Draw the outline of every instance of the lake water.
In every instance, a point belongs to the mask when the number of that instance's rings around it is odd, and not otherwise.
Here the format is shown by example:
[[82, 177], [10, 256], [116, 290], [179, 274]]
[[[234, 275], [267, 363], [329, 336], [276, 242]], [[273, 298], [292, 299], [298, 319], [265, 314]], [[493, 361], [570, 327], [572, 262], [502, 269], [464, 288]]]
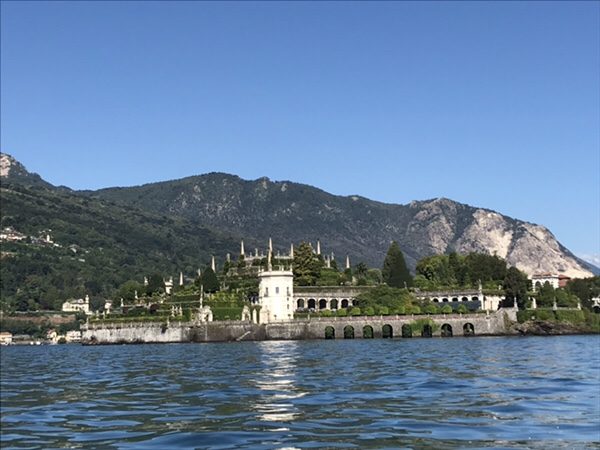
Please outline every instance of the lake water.
[[264, 342], [83, 347], [78, 345], [1, 348], [1, 445], [2, 449], [31, 448], [147, 449], [396, 448], [429, 449], [471, 448], [600, 449], [600, 336], [570, 336], [562, 337], [525, 337]]

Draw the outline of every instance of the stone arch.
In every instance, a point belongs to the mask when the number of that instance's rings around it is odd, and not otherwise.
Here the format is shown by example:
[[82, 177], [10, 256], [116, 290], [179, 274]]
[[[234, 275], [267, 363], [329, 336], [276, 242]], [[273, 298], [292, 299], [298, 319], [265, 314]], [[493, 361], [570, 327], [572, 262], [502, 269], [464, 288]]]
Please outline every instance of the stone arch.
[[245, 305], [242, 311], [242, 320], [245, 321], [251, 321], [251, 310], [246, 306]]
[[342, 299], [341, 302], [341, 308], [347, 308], [349, 305], [348, 299]]
[[374, 334], [373, 327], [369, 325], [365, 325], [363, 328], [363, 338], [367, 339], [374, 338]]
[[475, 301], [479, 301], [479, 298], [475, 296], [470, 300]]
[[411, 338], [412, 336], [412, 329], [410, 325], [407, 324], [403, 324], [401, 330], [401, 334], [403, 338]]
[[468, 297], [464, 296], [461, 298], [462, 303], [463, 302], [467, 302], [469, 300]]
[[475, 334], [474, 325], [471, 323], [465, 323], [463, 326], [463, 332], [464, 336], [472, 336]]
[[592, 309], [594, 313], [600, 313], [600, 306], [594, 306]]
[[312, 299], [308, 299], [308, 301], [307, 305], [308, 309], [316, 309], [316, 300], [311, 298]]
[[335, 339], [335, 328], [331, 326], [327, 326], [324, 331], [324, 333], [325, 339]]
[[319, 310], [322, 310], [327, 309], [327, 300], [325, 299], [320, 299], [318, 305], [319, 303]]
[[444, 337], [453, 337], [452, 326], [446, 323], [442, 325], [441, 330], [441, 336]]
[[432, 326], [429, 324], [425, 324], [423, 327], [421, 334], [422, 337], [432, 337], [433, 333]]
[[388, 324], [384, 324], [382, 328], [382, 338], [393, 338], [393, 330], [392, 326]]
[[331, 300], [330, 304], [330, 308], [333, 309], [338, 309], [338, 300], [334, 298], [334, 299]]
[[351, 302], [352, 306], [357, 306], [358, 303], [356, 299], [351, 299]]
[[452, 302], [457, 302], [460, 300], [456, 297], [453, 297], [452, 300]]
[[304, 299], [301, 298], [297, 300], [297, 309], [304, 309], [305, 305], [304, 307]]
[[448, 302], [448, 298], [444, 298], [443, 297], [442, 302]]
[[433, 298], [433, 302], [438, 303], [439, 303], [439, 299], [437, 298]]
[[344, 339], [354, 339], [354, 327], [350, 325], [348, 325], [343, 328], [344, 333]]

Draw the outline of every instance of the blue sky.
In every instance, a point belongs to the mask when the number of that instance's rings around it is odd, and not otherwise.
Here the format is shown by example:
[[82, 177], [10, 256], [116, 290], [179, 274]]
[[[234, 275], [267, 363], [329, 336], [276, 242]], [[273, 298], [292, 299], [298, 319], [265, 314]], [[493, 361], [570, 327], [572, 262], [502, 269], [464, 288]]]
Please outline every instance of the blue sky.
[[574, 253], [600, 254], [600, 3], [596, 2], [382, 2], [245, 3], [225, 2], [1, 2], [1, 148], [52, 183], [82, 189], [140, 184], [220, 170], [252, 179], [264, 176], [307, 183], [339, 195], [358, 194], [384, 202], [405, 203], [415, 199], [445, 197], [545, 225]]

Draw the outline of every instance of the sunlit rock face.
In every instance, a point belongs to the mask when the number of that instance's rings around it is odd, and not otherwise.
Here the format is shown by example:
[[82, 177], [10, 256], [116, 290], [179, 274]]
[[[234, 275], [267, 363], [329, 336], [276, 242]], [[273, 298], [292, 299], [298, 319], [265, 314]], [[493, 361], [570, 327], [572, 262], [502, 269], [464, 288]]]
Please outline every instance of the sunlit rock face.
[[542, 272], [561, 273], [573, 278], [580, 278], [592, 276], [592, 272], [583, 267], [580, 261], [558, 242], [549, 230], [542, 226], [526, 223], [522, 223], [519, 237], [515, 239], [512, 246], [512, 250], [508, 256], [508, 262], [515, 265], [522, 270], [528, 273]]
[[478, 209], [473, 214], [473, 222], [457, 240], [456, 249], [462, 253], [474, 251], [498, 255], [525, 272], [529, 274], [540, 272], [562, 273], [572, 278], [593, 276], [592, 272], [586, 269], [576, 257], [568, 252], [545, 227], [524, 222], [511, 220], [497, 213]]
[[14, 160], [9, 156], [5, 154], [1, 154], [0, 157], [0, 177], [6, 177], [9, 175], [12, 164]]
[[29, 171], [18, 161], [10, 155], [6, 153], [0, 153], [0, 178], [4, 181], [9, 181], [34, 186], [51, 188], [53, 186], [45, 181], [38, 175]]

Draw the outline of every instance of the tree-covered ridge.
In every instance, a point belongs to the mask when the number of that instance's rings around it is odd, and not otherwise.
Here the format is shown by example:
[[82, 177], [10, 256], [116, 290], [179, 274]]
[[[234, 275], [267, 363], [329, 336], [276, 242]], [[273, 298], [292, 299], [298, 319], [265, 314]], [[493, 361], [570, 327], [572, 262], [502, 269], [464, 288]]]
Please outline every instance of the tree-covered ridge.
[[[164, 211], [196, 221], [209, 227], [216, 227], [238, 235], [251, 236], [263, 241], [271, 237], [277, 242], [296, 242], [320, 238], [326, 253], [332, 251], [343, 258], [348, 253], [352, 260], [363, 261], [371, 266], [380, 266], [385, 256], [389, 243], [396, 240], [403, 251], [408, 267], [413, 271], [417, 261], [427, 256], [455, 251], [461, 253], [476, 252], [502, 255], [513, 265], [523, 268], [537, 267], [542, 262], [542, 270], [555, 272], [559, 266], [588, 277], [590, 265], [580, 260], [559, 244], [551, 233], [543, 227], [507, 217], [487, 209], [474, 207], [443, 198], [400, 204], [387, 204], [356, 196], [336, 196], [314, 187], [288, 181], [272, 181], [266, 178], [244, 180], [237, 176], [220, 173], [212, 173], [180, 179], [132, 187], [104, 189], [84, 194], [127, 204], [134, 204], [151, 211]], [[545, 244], [539, 245], [539, 235], [544, 235]], [[510, 245], [506, 246], [504, 239], [510, 240]], [[505, 236], [498, 241], [497, 235]]]
[[237, 248], [238, 239], [214, 232], [184, 219], [153, 214], [131, 207], [120, 206], [106, 201], [78, 196], [67, 191], [26, 186], [3, 181], [0, 192], [2, 204], [0, 223], [1, 228], [11, 227], [28, 236], [38, 236], [42, 230], [49, 230], [56, 245], [38, 245], [27, 240], [19, 242], [3, 242], [0, 287], [2, 309], [60, 309], [60, 304], [68, 298], [82, 297], [87, 293], [93, 296], [111, 297], [125, 281], [156, 272], [174, 276], [181, 271], [189, 277], [210, 260], [211, 254], [222, 255]]

